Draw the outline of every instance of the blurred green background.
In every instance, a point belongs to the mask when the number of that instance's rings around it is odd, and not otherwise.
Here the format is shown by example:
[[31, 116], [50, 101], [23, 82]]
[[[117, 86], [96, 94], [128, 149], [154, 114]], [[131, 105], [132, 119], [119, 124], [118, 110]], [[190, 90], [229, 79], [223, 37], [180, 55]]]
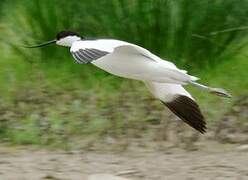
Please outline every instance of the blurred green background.
[[192, 132], [191, 136], [197, 136], [187, 125], [174, 121], [174, 116], [166, 111], [163, 105], [150, 95], [142, 83], [115, 77], [96, 68], [90, 64], [82, 65], [74, 63], [68, 49], [54, 46], [38, 49], [26, 49], [21, 46], [39, 43], [54, 38], [59, 31], [67, 29], [78, 31], [82, 36], [92, 38], [114, 38], [130, 42], [144, 47], [163, 58], [174, 62], [178, 67], [186, 69], [192, 74], [200, 77], [202, 83], [224, 88], [234, 95], [234, 99], [224, 99], [210, 95], [189, 87], [190, 92], [194, 93], [202, 109], [208, 123], [209, 137], [224, 141], [233, 141], [227, 134], [242, 134], [248, 131], [247, 117], [248, 97], [248, 67], [247, 54], [248, 7], [248, 0], [118, 0], [31, 0], [1, 0], [0, 5], [0, 95], [0, 141], [15, 144], [32, 144], [64, 147], [85, 140], [87, 145], [100, 141], [106, 137], [117, 139], [130, 138], [168, 139], [169, 131], [174, 131], [177, 136], [183, 132]]

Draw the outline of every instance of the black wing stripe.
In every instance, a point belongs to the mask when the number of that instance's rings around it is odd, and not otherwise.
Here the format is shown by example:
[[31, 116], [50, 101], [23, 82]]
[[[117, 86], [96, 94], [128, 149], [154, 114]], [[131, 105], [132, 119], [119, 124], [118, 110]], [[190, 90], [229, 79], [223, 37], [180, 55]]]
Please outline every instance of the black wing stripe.
[[78, 55], [76, 56], [79, 56], [81, 61], [86, 62], [84, 61], [85, 57], [79, 52], [74, 52]]
[[72, 55], [75, 61], [78, 63], [78, 62], [77, 58], [73, 52], [72, 51]]
[[84, 50], [80, 49], [79, 51], [84, 57], [84, 59], [88, 62], [89, 62], [93, 60], [91, 56], [85, 51], [87, 50]]
[[197, 105], [195, 101], [190, 98], [186, 96], [181, 95], [177, 97], [173, 100], [174, 101], [164, 103], [169, 109], [185, 122], [195, 129], [202, 133], [205, 133], [206, 131], [206, 123], [198, 105]]
[[82, 63], [88, 63], [92, 61], [96, 60], [108, 54], [109, 54], [109, 52], [103, 51], [97, 49], [91, 48], [87, 48], [85, 49], [79, 49], [78, 51], [74, 52], [72, 52], [72, 54], [74, 58], [77, 61], [75, 62]]
[[84, 52], [89, 56], [90, 56], [91, 59], [98, 59], [99, 57], [99, 56], [88, 49], [85, 49]]
[[83, 58], [81, 60], [85, 63], [89, 63], [91, 61], [89, 61], [87, 56], [84, 56], [86, 55], [78, 51], [77, 54], [81, 56]]
[[87, 63], [87, 62], [84, 58], [79, 52], [75, 52], [75, 54], [80, 64], [81, 63]]
[[97, 49], [91, 48], [93, 49], [86, 49], [92, 52], [93, 53], [94, 53], [99, 56], [104, 56], [108, 54], [108, 52], [99, 50]]
[[87, 49], [85, 50], [89, 50], [97, 56], [103, 55], [97, 50], [95, 49]]
[[72, 53], [73, 56], [76, 62], [80, 64], [82, 63], [78, 56], [77, 57], [76, 53]]

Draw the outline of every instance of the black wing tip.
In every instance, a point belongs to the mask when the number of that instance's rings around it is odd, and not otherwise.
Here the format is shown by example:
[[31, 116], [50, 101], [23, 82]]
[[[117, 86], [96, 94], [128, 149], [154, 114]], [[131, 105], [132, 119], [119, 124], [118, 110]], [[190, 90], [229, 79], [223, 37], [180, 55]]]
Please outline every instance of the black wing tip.
[[194, 100], [186, 96], [182, 95], [178, 95], [170, 102], [163, 102], [163, 104], [167, 106], [172, 112], [189, 125], [193, 128], [200, 132], [202, 134], [204, 134], [206, 131], [206, 123], [198, 105]]

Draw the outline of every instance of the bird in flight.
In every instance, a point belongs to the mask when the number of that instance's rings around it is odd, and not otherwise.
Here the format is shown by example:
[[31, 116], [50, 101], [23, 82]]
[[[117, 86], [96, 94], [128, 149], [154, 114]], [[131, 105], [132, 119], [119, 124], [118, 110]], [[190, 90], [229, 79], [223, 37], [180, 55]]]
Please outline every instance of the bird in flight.
[[220, 88], [214, 88], [206, 86], [196, 82], [199, 78], [187, 74], [187, 71], [177, 68], [176, 65], [153, 54], [149, 51], [137, 45], [118, 40], [110, 39], [101, 39], [89, 40], [85, 39], [76, 32], [68, 31], [62, 31], [57, 34], [55, 39], [38, 45], [30, 46], [25, 46], [28, 48], [33, 48], [42, 47], [53, 43], [62, 46], [69, 47], [72, 55], [75, 61], [80, 64], [85, 64], [90, 63], [109, 73], [117, 76], [136, 80], [143, 81], [148, 88], [150, 92], [182, 120], [198, 131], [202, 133], [206, 132], [206, 123], [199, 107], [194, 98], [182, 86], [190, 84], [198, 88], [219, 96], [228, 97], [232, 97], [226, 91]]

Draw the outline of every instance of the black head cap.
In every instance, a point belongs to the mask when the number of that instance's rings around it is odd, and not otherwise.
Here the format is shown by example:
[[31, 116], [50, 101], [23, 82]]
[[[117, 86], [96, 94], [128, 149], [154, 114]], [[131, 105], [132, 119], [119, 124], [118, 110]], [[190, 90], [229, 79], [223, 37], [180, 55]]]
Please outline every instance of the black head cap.
[[76, 36], [81, 37], [79, 33], [71, 31], [69, 31], [65, 30], [67, 31], [62, 31], [57, 34], [56, 39], [58, 40], [68, 36]]

